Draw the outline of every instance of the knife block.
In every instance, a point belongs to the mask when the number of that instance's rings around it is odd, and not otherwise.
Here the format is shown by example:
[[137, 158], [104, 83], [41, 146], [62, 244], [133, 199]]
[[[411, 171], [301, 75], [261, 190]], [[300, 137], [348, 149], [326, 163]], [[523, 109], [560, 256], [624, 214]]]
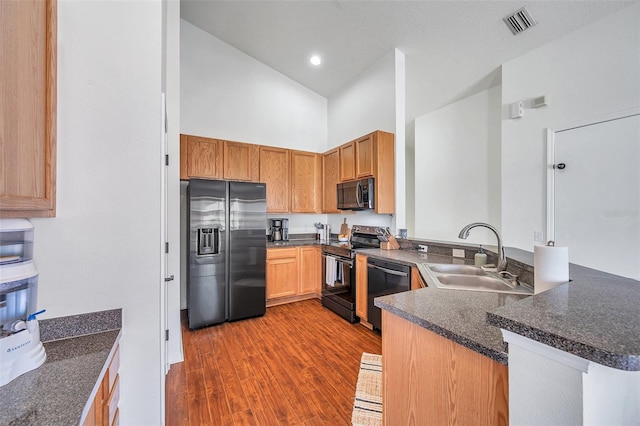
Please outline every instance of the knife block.
[[399, 244], [395, 238], [394, 236], [390, 235], [387, 237], [388, 241], [380, 243], [380, 248], [384, 250], [393, 250], [398, 249], [400, 248]]

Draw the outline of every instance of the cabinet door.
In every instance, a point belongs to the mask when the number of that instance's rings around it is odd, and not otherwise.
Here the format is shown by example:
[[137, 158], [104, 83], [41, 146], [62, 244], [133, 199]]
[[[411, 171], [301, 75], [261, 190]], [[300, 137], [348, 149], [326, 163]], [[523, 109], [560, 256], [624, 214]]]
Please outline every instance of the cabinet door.
[[355, 154], [356, 178], [370, 177], [374, 175], [375, 165], [375, 150], [374, 141], [372, 135], [367, 135], [355, 141]]
[[321, 279], [322, 275], [321, 266], [321, 251], [320, 247], [314, 246], [299, 247], [300, 271], [298, 294], [307, 294], [314, 293], [320, 296], [321, 292]]
[[297, 248], [291, 249], [271, 249], [267, 250], [266, 274], [266, 296], [267, 300], [280, 297], [295, 295], [298, 289], [298, 267]]
[[193, 136], [186, 136], [186, 156], [187, 178], [223, 179], [223, 141], [215, 139]]
[[395, 160], [394, 135], [390, 133], [378, 131], [372, 134], [375, 140], [374, 145], [374, 153], [376, 158], [375, 165], [375, 172], [374, 176], [375, 180], [375, 212], [378, 214], [395, 214]]
[[352, 180], [356, 178], [355, 166], [355, 142], [350, 142], [339, 147], [340, 171], [340, 180], [345, 181]]
[[57, 4], [55, 0], [40, 1], [0, 1], [0, 74], [0, 171], [0, 217], [54, 217], [56, 205], [56, 86]]
[[339, 149], [334, 149], [322, 155], [323, 164], [322, 168], [323, 184], [323, 192], [322, 209], [323, 213], [337, 213], [341, 211], [337, 209], [337, 185], [340, 181], [340, 162]]
[[290, 177], [289, 168], [290, 158], [289, 149], [261, 146], [260, 149], [260, 181], [267, 184], [266, 192], [267, 206], [267, 213], [284, 213], [288, 212], [289, 205]]
[[356, 258], [356, 315], [363, 321], [367, 321], [367, 292], [368, 288], [367, 283], [367, 257], [357, 253]]
[[224, 174], [223, 172], [224, 179], [231, 180], [251, 181], [255, 182], [259, 181], [259, 145], [236, 142], [224, 141]]
[[291, 151], [291, 206], [290, 211], [294, 213], [319, 213], [321, 202], [321, 188], [320, 177], [321, 161], [319, 155], [315, 153], [302, 151]]

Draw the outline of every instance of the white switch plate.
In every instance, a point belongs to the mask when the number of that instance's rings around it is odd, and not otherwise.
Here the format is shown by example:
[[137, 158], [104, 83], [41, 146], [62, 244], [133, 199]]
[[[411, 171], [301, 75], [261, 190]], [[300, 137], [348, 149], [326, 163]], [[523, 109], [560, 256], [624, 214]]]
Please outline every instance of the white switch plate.
[[464, 258], [465, 256], [465, 250], [463, 249], [452, 249], [452, 255], [453, 257], [457, 257]]
[[544, 242], [544, 236], [543, 232], [539, 231], [534, 231], [534, 236], [533, 234], [534, 241], [539, 242]]
[[418, 251], [421, 252], [427, 252], [428, 250], [428, 246], [424, 245], [418, 245]]

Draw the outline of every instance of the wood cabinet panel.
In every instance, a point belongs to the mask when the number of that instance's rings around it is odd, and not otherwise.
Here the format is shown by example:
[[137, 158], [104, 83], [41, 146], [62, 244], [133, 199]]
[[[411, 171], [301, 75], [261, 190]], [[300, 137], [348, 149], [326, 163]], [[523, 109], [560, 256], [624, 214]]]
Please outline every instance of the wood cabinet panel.
[[319, 213], [321, 202], [321, 188], [320, 177], [321, 161], [319, 155], [313, 152], [299, 151], [291, 151], [291, 205], [290, 212], [297, 213]]
[[395, 214], [395, 158], [394, 135], [390, 133], [378, 131], [373, 134], [375, 149], [375, 155], [377, 159], [375, 162], [375, 171], [374, 175], [375, 181], [375, 212], [379, 214]]
[[223, 179], [223, 141], [209, 138], [187, 135], [185, 139], [181, 138], [181, 142], [186, 142], [186, 178]]
[[411, 270], [411, 290], [415, 290], [421, 288], [427, 287], [427, 286], [419, 271], [417, 267], [412, 267]]
[[224, 141], [224, 155], [223, 153], [224, 162], [223, 173], [224, 179], [231, 180], [238, 180], [258, 182], [260, 177], [260, 148], [258, 145], [236, 142]]
[[352, 180], [356, 178], [355, 164], [355, 142], [352, 141], [343, 145], [339, 147], [340, 169], [340, 180], [345, 181]]
[[298, 280], [299, 266], [297, 248], [292, 248], [288, 249], [267, 249], [266, 274], [266, 296], [267, 300], [280, 297], [295, 295], [298, 290]]
[[290, 177], [289, 169], [290, 163], [290, 155], [289, 150], [282, 148], [260, 146], [260, 181], [267, 184], [266, 194], [267, 202], [267, 213], [285, 213], [289, 211]]
[[320, 296], [321, 292], [321, 280], [322, 275], [321, 264], [322, 260], [321, 255], [321, 250], [319, 246], [305, 246], [299, 248], [300, 270], [299, 279], [298, 294], [305, 294], [314, 293]]
[[375, 153], [375, 147], [373, 138], [373, 134], [371, 134], [355, 140], [355, 166], [356, 178], [361, 178], [374, 176], [376, 158]]
[[428, 418], [430, 424], [459, 424], [508, 425], [508, 371], [506, 366], [400, 317], [383, 310], [382, 352], [384, 361], [383, 376], [383, 412], [385, 424], [419, 424]]
[[0, 217], [54, 217], [56, 209], [56, 116], [57, 94], [56, 90], [57, 54], [57, 2], [53, 0], [40, 1], [0, 1], [0, 85], [1, 101], [0, 114], [0, 200]]
[[323, 182], [322, 189], [323, 193], [322, 206], [322, 213], [336, 213], [340, 212], [337, 207], [337, 184], [340, 183], [340, 162], [339, 149], [336, 148], [322, 155], [322, 172]]
[[363, 321], [368, 321], [367, 312], [367, 293], [368, 289], [367, 268], [367, 256], [357, 254], [355, 263], [356, 271], [356, 315]]

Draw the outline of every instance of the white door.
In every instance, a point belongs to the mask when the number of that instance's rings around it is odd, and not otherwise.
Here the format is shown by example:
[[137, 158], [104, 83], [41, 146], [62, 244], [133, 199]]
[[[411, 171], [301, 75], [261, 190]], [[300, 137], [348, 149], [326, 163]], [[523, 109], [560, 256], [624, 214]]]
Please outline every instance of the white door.
[[640, 115], [632, 115], [559, 131], [554, 134], [553, 171], [553, 235], [556, 245], [569, 247], [570, 262], [640, 280]]

